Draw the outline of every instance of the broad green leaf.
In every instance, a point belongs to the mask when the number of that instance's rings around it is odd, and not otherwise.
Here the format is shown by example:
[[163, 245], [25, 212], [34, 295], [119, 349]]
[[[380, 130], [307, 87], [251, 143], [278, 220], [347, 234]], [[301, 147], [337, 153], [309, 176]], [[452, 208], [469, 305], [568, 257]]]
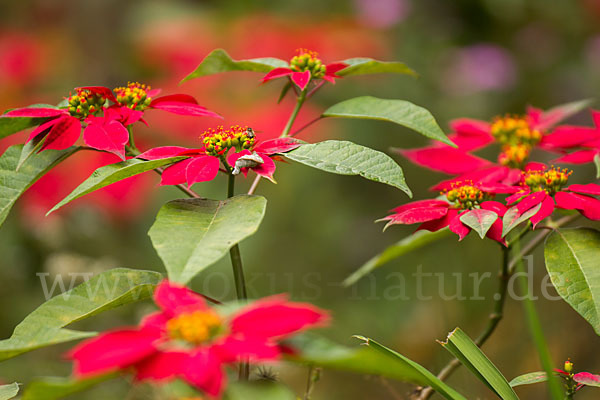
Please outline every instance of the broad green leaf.
[[600, 375], [593, 374], [588, 372], [582, 372], [578, 373], [573, 376], [573, 380], [578, 383], [584, 384], [584, 385], [596, 387], [600, 387]]
[[335, 117], [361, 119], [368, 119], [388, 121], [410, 128], [423, 135], [432, 139], [438, 140], [451, 146], [456, 147], [456, 145], [450, 141], [441, 129], [432, 114], [426, 109], [404, 100], [382, 99], [369, 96], [363, 96], [343, 101], [332, 106], [325, 111], [322, 115], [324, 117]]
[[258, 381], [244, 382], [236, 382], [229, 384], [223, 398], [225, 400], [295, 400], [296, 398], [295, 394], [288, 388], [284, 385], [278, 382], [263, 380]]
[[474, 209], [464, 213], [460, 216], [460, 220], [466, 225], [476, 231], [483, 240], [488, 231], [494, 223], [498, 218], [498, 214], [493, 211], [489, 210], [481, 209]]
[[385, 348], [372, 340], [360, 337], [367, 345], [354, 348], [345, 347], [331, 342], [326, 339], [311, 335], [305, 334], [294, 337], [285, 343], [297, 351], [294, 355], [287, 356], [288, 360], [304, 364], [321, 366], [321, 367], [363, 374], [379, 375], [384, 377], [412, 383], [424, 386], [431, 386], [437, 390], [439, 394], [448, 399], [466, 399], [417, 363], [397, 353]]
[[592, 326], [598, 335], [600, 335], [600, 270], [599, 266], [600, 254], [600, 232], [596, 230], [587, 228], [579, 228], [575, 229], [563, 229], [557, 230], [550, 234], [546, 240], [544, 252], [546, 267], [551, 280], [559, 295]]
[[450, 233], [449, 229], [442, 229], [434, 232], [423, 230], [417, 232], [388, 247], [382, 252], [372, 258], [344, 280], [342, 284], [346, 287], [353, 285], [359, 280], [374, 270], [395, 259], [414, 250], [416, 250], [426, 245], [446, 236]]
[[189, 199], [172, 201], [164, 205], [159, 212], [149, 234], [155, 249], [165, 265], [170, 280], [181, 283], [187, 283], [196, 275], [204, 269], [217, 261], [225, 255], [231, 247], [256, 232], [263, 218], [266, 207], [266, 198], [259, 196], [241, 195], [222, 201], [199, 199]]
[[19, 390], [19, 386], [16, 382], [11, 384], [5, 385], [0, 385], [0, 400], [7, 400], [12, 399], [18, 394]]
[[222, 49], [216, 49], [206, 56], [196, 69], [182, 80], [181, 83], [196, 78], [231, 71], [250, 71], [267, 73], [275, 68], [282, 67], [289, 67], [288, 63], [280, 59], [274, 58], [259, 58], [243, 60], [234, 60]]
[[516, 394], [502, 374], [471, 339], [459, 328], [457, 328], [449, 334], [447, 340], [441, 344], [451, 353], [491, 390], [503, 400], [519, 400]]
[[62, 378], [50, 377], [37, 379], [28, 384], [24, 390], [21, 400], [58, 400], [73, 394], [82, 392], [117, 376], [117, 374], [106, 374], [98, 376], [84, 379]]
[[[151, 296], [154, 288], [162, 278], [158, 272], [118, 268], [104, 272], [77, 286], [47, 301], [26, 317], [15, 329], [11, 337], [0, 341], [0, 360], [4, 360], [42, 347], [93, 336], [96, 332], [87, 332], [65, 329], [67, 325], [122, 305], [145, 299]], [[73, 284], [69, 282], [63, 282], [63, 286]]]
[[0, 158], [0, 225], [4, 222], [10, 210], [19, 197], [34, 183], [41, 177], [56, 165], [75, 152], [77, 148], [71, 148], [64, 150], [46, 150], [28, 159], [17, 172], [17, 166], [23, 150], [23, 145], [16, 145], [8, 148]]
[[412, 193], [406, 184], [402, 169], [392, 158], [381, 152], [347, 141], [330, 140], [313, 144], [305, 144], [283, 155], [287, 158], [327, 172], [344, 175], [359, 175], [367, 179], [387, 184], [400, 189], [412, 197]]
[[19, 160], [16, 167], [16, 171], [18, 172], [24, 163], [37, 152], [41, 149], [46, 137], [37, 137], [26, 143], [23, 146]]
[[593, 161], [596, 168], [596, 177], [597, 179], [600, 178], [600, 154], [596, 154], [594, 157]]
[[401, 62], [388, 62], [380, 61], [370, 58], [353, 58], [340, 61], [349, 65], [349, 66], [337, 72], [336, 75], [342, 76], [359, 75], [369, 74], [388, 73], [406, 74], [414, 76], [417, 76], [417, 73]]
[[544, 114], [548, 115], [555, 114], [559, 116], [560, 120], [566, 119], [591, 105], [595, 101], [592, 99], [585, 99], [583, 100], [575, 101], [556, 106], [544, 112]]
[[542, 204], [540, 203], [534, 207], [524, 213], [520, 215], [518, 210], [516, 206], [509, 209], [505, 214], [503, 218], [503, 228], [502, 237], [504, 237], [509, 233], [515, 228], [523, 222], [528, 220], [534, 215], [541, 209]]
[[529, 373], [522, 375], [516, 377], [509, 382], [510, 386], [513, 387], [538, 383], [547, 381], [547, 376], [546, 372], [539, 371], [535, 372]]
[[109, 185], [133, 176], [176, 162], [184, 159], [187, 157], [174, 157], [164, 159], [148, 161], [137, 159], [133, 159], [104, 166], [97, 169], [82, 183], [76, 188], [66, 197], [53, 207], [47, 214], [48, 215], [74, 200]]
[[[18, 117], [0, 117], [0, 138], [3, 138], [19, 132], [25, 129], [33, 127], [45, 122], [48, 118], [40, 118]], [[27, 107], [31, 108], [57, 108], [56, 106], [45, 104], [35, 104]], [[11, 110], [7, 110], [7, 112]]]

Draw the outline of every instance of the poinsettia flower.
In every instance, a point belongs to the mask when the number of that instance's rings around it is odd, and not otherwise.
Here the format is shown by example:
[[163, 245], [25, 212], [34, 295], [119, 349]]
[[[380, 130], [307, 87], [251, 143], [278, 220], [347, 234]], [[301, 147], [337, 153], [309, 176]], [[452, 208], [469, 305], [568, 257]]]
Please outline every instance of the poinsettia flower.
[[322, 325], [328, 320], [327, 313], [309, 304], [289, 302], [285, 296], [273, 296], [253, 303], [229, 315], [223, 315], [207, 305], [203, 297], [184, 287], [165, 280], [155, 289], [154, 300], [161, 310], [148, 316], [136, 327], [110, 331], [83, 342], [74, 348], [67, 356], [74, 361], [74, 374], [81, 378], [92, 376], [112, 371], [133, 370], [136, 380], [162, 382], [180, 378], [211, 396], [220, 397], [226, 384], [226, 377], [223, 370], [225, 366], [244, 360], [256, 361], [275, 360], [281, 356], [279, 341], [306, 329]]
[[381, 219], [388, 222], [386, 227], [396, 224], [410, 224], [421, 223], [417, 230], [425, 229], [434, 232], [446, 227], [459, 236], [460, 241], [471, 232], [472, 228], [464, 222], [465, 216], [468, 215], [476, 220], [486, 220], [486, 236], [502, 244], [506, 244], [502, 236], [502, 224], [501, 219], [506, 211], [506, 207], [501, 203], [490, 199], [496, 194], [509, 193], [514, 192], [514, 188], [506, 185], [498, 184], [484, 186], [467, 181], [454, 184], [450, 190], [445, 191], [446, 200], [435, 199], [412, 202], [393, 209], [393, 214]]
[[507, 204], [515, 204], [511, 209], [519, 216], [539, 206], [538, 210], [529, 219], [534, 227], [541, 221], [552, 214], [556, 208], [576, 210], [589, 219], [594, 220], [600, 220], [600, 200], [592, 196], [600, 196], [600, 185], [592, 183], [588, 184], [574, 184], [567, 186], [568, 180], [572, 172], [565, 169], [549, 168], [545, 165], [540, 163], [529, 163], [524, 171], [520, 190], [506, 199]]
[[600, 375], [594, 374], [589, 372], [585, 372], [573, 373], [573, 363], [568, 359], [564, 364], [564, 370], [556, 368], [554, 370], [560, 377], [564, 379], [566, 385], [576, 392], [585, 386], [589, 386], [600, 387]]
[[[205, 131], [202, 136], [204, 147], [193, 149], [174, 146], [158, 147], [147, 151], [139, 155], [138, 158], [149, 160], [163, 159], [174, 157], [188, 157], [165, 168], [161, 180], [161, 185], [174, 185], [186, 183], [190, 186], [197, 182], [212, 181], [217, 175], [225, 158], [229, 168], [233, 168], [234, 175], [242, 171], [245, 175], [250, 168], [258, 174], [272, 181], [275, 167], [272, 157], [276, 154], [287, 152], [299, 146], [301, 142], [292, 138], [283, 138], [264, 141], [256, 145], [255, 133], [251, 128], [235, 125], [226, 130], [221, 127]], [[231, 149], [235, 148], [236, 152], [224, 158]]]
[[340, 62], [325, 64], [319, 59], [317, 53], [306, 49], [298, 49], [298, 54], [291, 59], [288, 67], [281, 67], [275, 68], [265, 75], [262, 79], [262, 83], [278, 78], [285, 77], [289, 77], [293, 83], [297, 85], [302, 91], [305, 90], [311, 80], [316, 79], [321, 79], [335, 84], [335, 78], [342, 78], [336, 75], [337, 72], [347, 67], [348, 64]]
[[543, 137], [540, 145], [546, 149], [562, 151], [578, 147], [585, 146], [586, 143], [594, 142], [600, 140], [600, 112], [593, 110], [591, 111], [592, 116], [595, 126], [593, 127], [570, 125], [562, 125], [557, 127], [549, 134]]

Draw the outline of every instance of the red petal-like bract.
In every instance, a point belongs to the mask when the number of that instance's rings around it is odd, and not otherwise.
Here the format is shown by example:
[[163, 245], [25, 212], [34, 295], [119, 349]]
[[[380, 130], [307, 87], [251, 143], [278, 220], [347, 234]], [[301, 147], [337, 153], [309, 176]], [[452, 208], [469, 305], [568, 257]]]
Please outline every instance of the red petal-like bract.
[[191, 163], [193, 159], [189, 158], [178, 162], [165, 168], [161, 176], [160, 186], [169, 185], [177, 185], [186, 183], [186, 172], [187, 166]]
[[573, 380], [578, 383], [586, 385], [600, 386], [600, 375], [593, 374], [588, 372], [581, 372], [573, 375]]
[[203, 297], [184, 286], [173, 283], [165, 279], [159, 285], [155, 291], [154, 296], [154, 301], [163, 311], [172, 316], [182, 312], [193, 310], [202, 310], [207, 308], [206, 303]]
[[465, 118], [450, 121], [450, 127], [456, 134], [450, 136], [452, 141], [459, 146], [459, 149], [465, 151], [470, 151], [479, 149], [493, 142], [494, 139], [490, 133], [490, 125], [488, 122]]
[[600, 185], [594, 183], [591, 183], [587, 184], [573, 184], [563, 190], [568, 191], [570, 191], [583, 194], [596, 195], [600, 196]]
[[183, 94], [174, 94], [156, 98], [151, 101], [150, 108], [159, 109], [172, 113], [180, 115], [197, 116], [208, 116], [218, 118], [223, 118], [218, 114], [208, 110], [204, 107], [200, 106], [195, 99], [191, 96]]
[[189, 153], [187, 155], [196, 150], [183, 147], [175, 146], [165, 146], [163, 147], [157, 147], [149, 150], [137, 156], [137, 158], [148, 160], [155, 160], [169, 158], [179, 156], [185, 153]]
[[216, 397], [220, 396], [226, 383], [226, 377], [223, 372], [221, 361], [214, 352], [210, 350], [199, 351], [189, 358], [188, 362], [183, 374], [186, 381], [203, 390], [208, 394]]
[[583, 164], [588, 163], [593, 161], [596, 155], [600, 154], [600, 150], [579, 150], [561, 157], [554, 161], [558, 163], [575, 164]]
[[80, 87], [75, 89], [78, 90], [85, 90], [89, 91], [94, 94], [98, 95], [115, 103], [117, 103], [117, 100], [112, 91], [112, 90], [106, 87], [98, 86], [87, 86], [85, 87]]
[[274, 360], [280, 357], [280, 353], [279, 346], [275, 343], [269, 340], [262, 338], [247, 337], [243, 336], [237, 337], [233, 336], [229, 336], [220, 344], [215, 347], [220, 359], [226, 362], [235, 362], [241, 359], [247, 358], [251, 361], [259, 361]]
[[388, 216], [382, 219], [389, 221], [388, 225], [399, 224], [408, 224], [421, 223], [438, 219], [444, 217], [448, 212], [448, 206], [444, 207], [420, 207], [416, 206]]
[[307, 70], [306, 71], [300, 72], [293, 72], [291, 75], [291, 80], [303, 91], [305, 90], [311, 78], [311, 72]]
[[530, 219], [534, 229], [537, 224], [547, 217], [548, 217], [554, 212], [555, 206], [554, 200], [549, 195], [543, 199], [541, 203], [541, 207], [537, 213], [530, 218]]
[[453, 218], [450, 220], [449, 227], [450, 230], [455, 233], [459, 236], [459, 241], [463, 240], [470, 232], [472, 230], [468, 226], [464, 225], [460, 219], [461, 214], [463, 213], [457, 213], [457, 215]]
[[293, 72], [290, 68], [280, 67], [272, 70], [268, 73], [262, 78], [262, 82], [264, 83], [273, 79], [276, 79], [282, 77], [291, 75]]
[[115, 120], [107, 120], [104, 118], [97, 117], [91, 119], [85, 129], [83, 135], [85, 144], [90, 147], [100, 150], [107, 151], [115, 154], [125, 160], [125, 146], [129, 140], [129, 132], [121, 123]]
[[79, 119], [69, 116], [65, 116], [56, 120], [46, 137], [46, 138], [40, 150], [50, 149], [57, 150], [63, 150], [75, 144], [80, 136], [81, 132], [81, 123]]
[[491, 164], [489, 161], [469, 154], [459, 149], [448, 147], [439, 147], [434, 146], [417, 149], [407, 150], [396, 149], [396, 151], [416, 164], [426, 167], [430, 169], [454, 175], [461, 174], [483, 168]]
[[279, 138], [267, 140], [260, 143], [254, 147], [254, 151], [260, 153], [264, 153], [270, 155], [280, 153], [284, 153], [292, 150], [302, 145], [302, 142], [294, 138], [287, 137], [285, 138]]
[[54, 117], [61, 115], [70, 115], [66, 110], [52, 108], [30, 107], [25, 107], [8, 111], [7, 113], [0, 116], [0, 118], [17, 117], [41, 118]]
[[201, 155], [196, 157], [191, 158], [191, 160], [187, 165], [185, 175], [188, 186], [191, 186], [195, 183], [209, 181], [213, 180], [218, 174], [220, 166], [220, 161], [217, 157], [206, 155]]
[[340, 78], [342, 78], [336, 75], [335, 74], [341, 70], [342, 70], [349, 66], [349, 65], [345, 63], [339, 62], [340, 63], [335, 63], [327, 64], [326, 66], [326, 70], [325, 75], [333, 77]]
[[600, 131], [596, 129], [592, 128], [577, 126], [568, 126], [566, 125], [557, 127], [551, 134], [545, 135], [541, 139], [540, 146], [550, 149], [567, 149], [580, 146], [586, 143], [600, 138]]

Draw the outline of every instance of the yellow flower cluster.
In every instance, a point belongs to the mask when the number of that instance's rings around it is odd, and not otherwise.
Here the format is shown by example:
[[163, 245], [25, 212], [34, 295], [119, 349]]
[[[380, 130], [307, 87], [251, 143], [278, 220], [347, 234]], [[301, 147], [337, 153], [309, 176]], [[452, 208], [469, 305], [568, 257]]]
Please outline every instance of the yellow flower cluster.
[[197, 311], [189, 313], [184, 313], [172, 319], [167, 322], [167, 329], [171, 338], [177, 340], [182, 340], [191, 344], [196, 345], [202, 344], [216, 335], [220, 330], [222, 326], [222, 320], [220, 316], [213, 311], [209, 310]]
[[206, 153], [210, 155], [217, 156], [225, 153], [232, 147], [239, 151], [243, 149], [250, 149], [254, 146], [255, 140], [255, 134], [251, 127], [242, 127], [239, 125], [235, 125], [225, 130], [223, 126], [218, 126], [216, 129], [212, 128], [204, 132], [201, 136], [205, 149]]
[[152, 100], [147, 94], [151, 87], [137, 82], [128, 82], [127, 87], [119, 87], [114, 89], [114, 92], [119, 103], [132, 109], [142, 111], [147, 108], [148, 108]]
[[326, 67], [318, 57], [318, 55], [316, 52], [305, 49], [297, 49], [298, 55], [293, 57], [290, 63], [291, 69], [298, 72], [310, 71], [313, 78], [319, 78], [325, 75], [326, 71]]

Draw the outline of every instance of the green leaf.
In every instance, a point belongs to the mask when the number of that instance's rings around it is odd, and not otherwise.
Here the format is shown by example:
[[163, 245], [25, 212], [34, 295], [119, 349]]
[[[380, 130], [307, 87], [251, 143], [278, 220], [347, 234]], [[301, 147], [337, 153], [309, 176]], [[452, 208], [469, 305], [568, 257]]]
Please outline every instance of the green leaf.
[[546, 267], [551, 280], [559, 295], [592, 326], [598, 335], [600, 335], [600, 270], [598, 264], [600, 257], [600, 231], [588, 228], [579, 228], [575, 229], [564, 229], [556, 230], [547, 237], [544, 252]]
[[447, 399], [466, 399], [420, 365], [411, 360], [368, 339], [361, 337], [357, 337], [365, 341], [368, 345], [355, 348], [344, 347], [314, 335], [303, 334], [290, 339], [286, 344], [298, 351], [292, 356], [287, 356], [288, 360], [299, 363], [362, 374], [370, 374], [412, 383], [424, 386], [432, 386], [441, 395]]
[[46, 137], [37, 137], [26, 143], [23, 146], [19, 160], [16, 167], [16, 171], [18, 172], [24, 163], [32, 156], [41, 149]]
[[25, 389], [21, 400], [58, 400], [70, 395], [82, 392], [108, 380], [114, 378], [119, 375], [112, 373], [84, 379], [62, 378], [50, 377], [37, 379], [28, 384]]
[[47, 301], [26, 317], [15, 329], [11, 337], [0, 341], [0, 361], [43, 347], [74, 340], [94, 336], [95, 332], [86, 332], [66, 329], [65, 326], [107, 310], [126, 304], [145, 299], [151, 296], [154, 288], [163, 277], [157, 272], [117, 268], [102, 273], [70, 290]]
[[133, 159], [104, 166], [97, 169], [82, 183], [76, 188], [66, 197], [53, 207], [46, 215], [48, 215], [53, 212], [72, 201], [92, 192], [114, 183], [139, 174], [182, 160], [187, 157], [173, 157], [170, 158], [148, 161], [137, 159]]
[[509, 233], [515, 228], [523, 222], [528, 220], [534, 215], [541, 209], [542, 204], [540, 203], [534, 207], [524, 213], [520, 215], [518, 210], [516, 206], [510, 208], [505, 214], [503, 218], [503, 228], [502, 237], [504, 237]]
[[466, 225], [476, 231], [483, 240], [488, 231], [494, 223], [498, 218], [498, 214], [493, 211], [489, 210], [481, 209], [474, 209], [464, 213], [460, 216], [460, 220]]
[[575, 382], [589, 386], [598, 387], [600, 387], [600, 375], [593, 374], [585, 372], [574, 374], [573, 379]]
[[16, 382], [11, 384], [5, 385], [0, 385], [0, 400], [8, 400], [13, 398], [18, 394], [19, 390], [19, 386]]
[[175, 200], [164, 205], [159, 212], [149, 234], [155, 249], [164, 263], [170, 280], [181, 283], [187, 283], [196, 275], [204, 269], [222, 258], [228, 251], [233, 246], [256, 232], [263, 218], [266, 207], [266, 198], [259, 196], [242, 195], [233, 197], [223, 201], [196, 199]]
[[516, 377], [509, 382], [510, 386], [513, 387], [538, 383], [547, 381], [547, 376], [546, 372], [539, 371], [535, 372], [529, 373], [522, 375]]
[[0, 158], [0, 225], [4, 222], [10, 210], [19, 197], [35, 182], [56, 165], [75, 152], [78, 148], [71, 148], [64, 150], [46, 150], [28, 159], [17, 172], [17, 168], [23, 149], [23, 145], [17, 145], [9, 147]]
[[196, 78], [225, 72], [236, 71], [250, 71], [266, 73], [275, 68], [282, 67], [289, 67], [288, 63], [280, 59], [274, 58], [259, 58], [243, 60], [234, 60], [222, 49], [216, 49], [206, 56], [196, 69], [182, 80], [181, 83]]
[[447, 340], [441, 344], [475, 375], [479, 379], [498, 396], [504, 400], [519, 400], [516, 394], [502, 374], [471, 339], [459, 328], [457, 328], [449, 334]]
[[[12, 117], [11, 117], [0, 117], [0, 138], [6, 137], [23, 130], [29, 128], [39, 125], [47, 120], [47, 118]], [[27, 107], [30, 108], [50, 108], [57, 109], [57, 107], [52, 105], [44, 104], [35, 104]], [[8, 109], [5, 113], [9, 111]]]
[[340, 61], [349, 65], [349, 66], [337, 72], [336, 75], [342, 76], [359, 75], [370, 74], [387, 73], [408, 74], [416, 77], [418, 74], [402, 62], [386, 62], [380, 61], [370, 58], [361, 58], [353, 58]]
[[599, 179], [600, 179], [600, 154], [596, 154], [594, 157], [593, 161], [596, 168], [596, 178]]
[[449, 229], [443, 229], [433, 232], [424, 230], [418, 231], [411, 235], [388, 247], [382, 252], [372, 258], [344, 280], [342, 284], [346, 287], [353, 285], [359, 280], [374, 270], [399, 257], [410, 252], [418, 249], [441, 238], [446, 237], [450, 233]]
[[387, 184], [400, 189], [410, 196], [413, 196], [405, 181], [402, 169], [392, 158], [381, 152], [347, 141], [328, 140], [323, 142], [312, 144], [305, 144], [283, 155], [287, 158], [327, 172], [344, 175], [359, 175], [367, 179]]
[[236, 382], [229, 384], [223, 398], [226, 400], [295, 400], [296, 398], [295, 394], [288, 388], [279, 382], [260, 380], [261, 381], [241, 382]]
[[406, 127], [412, 129], [421, 134], [432, 139], [438, 140], [451, 146], [456, 147], [456, 145], [450, 141], [441, 129], [432, 114], [426, 109], [404, 100], [381, 99], [370, 96], [363, 96], [343, 101], [332, 106], [323, 113], [321, 117], [336, 117], [347, 118], [380, 120], [392, 122]]
[[582, 110], [591, 105], [595, 101], [592, 99], [585, 99], [583, 100], [575, 101], [556, 106], [544, 112], [546, 114], [559, 113], [557, 114], [562, 115], [561, 120], [566, 119]]

